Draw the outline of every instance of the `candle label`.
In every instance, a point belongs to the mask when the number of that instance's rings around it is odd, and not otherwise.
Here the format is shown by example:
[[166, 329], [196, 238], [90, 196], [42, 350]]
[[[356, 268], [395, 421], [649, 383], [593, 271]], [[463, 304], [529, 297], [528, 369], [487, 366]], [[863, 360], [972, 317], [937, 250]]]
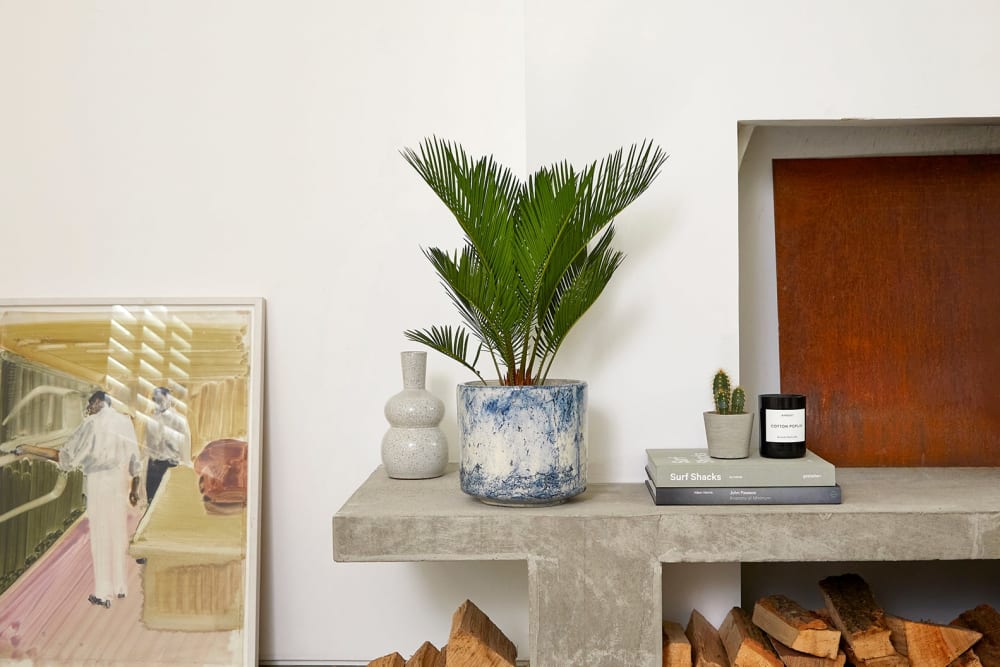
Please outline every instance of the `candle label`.
[[766, 442], [779, 443], [805, 442], [805, 409], [791, 409], [787, 410], [765, 409], [765, 438]]

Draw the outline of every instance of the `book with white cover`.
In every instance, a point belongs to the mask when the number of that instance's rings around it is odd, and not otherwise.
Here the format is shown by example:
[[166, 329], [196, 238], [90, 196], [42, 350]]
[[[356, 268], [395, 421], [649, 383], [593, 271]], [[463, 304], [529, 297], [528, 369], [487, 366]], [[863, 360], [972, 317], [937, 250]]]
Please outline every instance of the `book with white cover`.
[[764, 458], [754, 451], [747, 459], [716, 459], [709, 456], [707, 449], [697, 449], [647, 449], [647, 474], [657, 487], [760, 487], [783, 486], [832, 486], [836, 484], [835, 466], [807, 448], [805, 457], [787, 459]]

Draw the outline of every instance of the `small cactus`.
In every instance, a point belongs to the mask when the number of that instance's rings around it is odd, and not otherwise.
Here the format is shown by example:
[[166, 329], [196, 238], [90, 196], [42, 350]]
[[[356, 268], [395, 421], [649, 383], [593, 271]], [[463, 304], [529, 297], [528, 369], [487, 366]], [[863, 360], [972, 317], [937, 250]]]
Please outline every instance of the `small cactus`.
[[715, 400], [716, 411], [720, 414], [728, 414], [730, 409], [730, 395], [726, 392], [720, 389], [715, 395], [714, 402]]
[[716, 373], [713, 379], [712, 392], [713, 390], [713, 396], [718, 397], [722, 393], [728, 397], [730, 393], [730, 378], [724, 370], [720, 369]]
[[724, 370], [720, 369], [714, 376], [712, 385], [714, 402], [717, 413], [722, 415], [741, 414], [745, 413], [745, 392], [741, 387], [731, 388], [730, 378]]
[[745, 392], [740, 386], [733, 389], [732, 395], [731, 408], [733, 414], [741, 414], [745, 412], [745, 403], [746, 399]]

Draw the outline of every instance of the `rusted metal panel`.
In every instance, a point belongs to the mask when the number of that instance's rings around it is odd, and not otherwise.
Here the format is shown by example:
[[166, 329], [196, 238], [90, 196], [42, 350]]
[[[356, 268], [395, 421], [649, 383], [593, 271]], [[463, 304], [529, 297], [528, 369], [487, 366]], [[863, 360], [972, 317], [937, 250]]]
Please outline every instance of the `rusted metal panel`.
[[1000, 155], [775, 160], [773, 164], [781, 390], [808, 395], [807, 442], [817, 453], [841, 466], [1000, 466]]

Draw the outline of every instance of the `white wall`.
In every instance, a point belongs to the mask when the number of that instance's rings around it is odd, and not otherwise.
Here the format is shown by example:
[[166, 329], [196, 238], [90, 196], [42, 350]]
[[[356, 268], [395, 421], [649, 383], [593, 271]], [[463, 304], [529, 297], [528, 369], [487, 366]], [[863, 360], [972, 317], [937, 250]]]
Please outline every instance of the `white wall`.
[[[396, 153], [432, 132], [460, 140], [477, 153], [492, 152], [518, 170], [564, 157], [583, 163], [633, 141], [652, 136], [672, 155], [659, 182], [619, 220], [619, 246], [629, 256], [619, 275], [567, 345], [556, 371], [591, 382], [592, 481], [638, 481], [645, 447], [699, 444], [708, 377], [719, 364], [735, 370], [739, 362], [737, 120], [1000, 116], [1000, 93], [992, 83], [1000, 55], [992, 30], [1000, 14], [993, 2], [911, 0], [834, 3], [562, 0], [393, 2], [159, 1], [64, 2], [0, 0], [0, 219], [4, 235], [0, 282], [6, 297], [261, 295], [268, 300], [261, 659], [293, 662], [366, 660], [391, 650], [413, 651], [425, 638], [443, 644], [453, 609], [469, 596], [526, 648], [526, 572], [519, 564], [335, 564], [330, 557], [330, 516], [378, 463], [383, 402], [400, 387], [397, 352], [408, 347], [401, 330], [456, 319], [417, 247], [458, 244], [453, 222]], [[442, 358], [430, 357], [429, 384], [454, 414], [453, 385], [466, 375]]]

